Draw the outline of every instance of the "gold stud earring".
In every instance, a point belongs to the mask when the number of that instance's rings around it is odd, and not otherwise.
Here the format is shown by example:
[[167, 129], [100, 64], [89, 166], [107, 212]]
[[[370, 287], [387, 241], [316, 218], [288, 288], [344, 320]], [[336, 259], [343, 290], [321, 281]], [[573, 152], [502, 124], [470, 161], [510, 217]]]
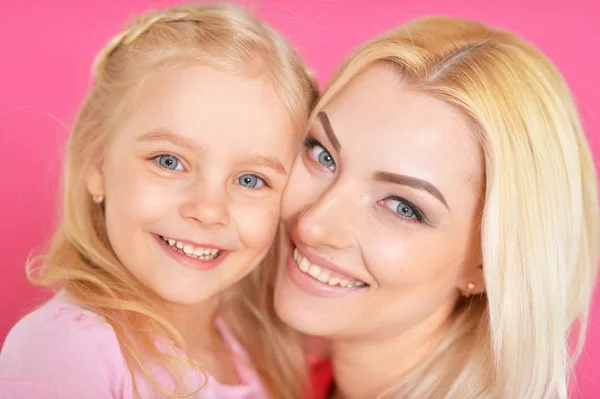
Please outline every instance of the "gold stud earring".
[[464, 296], [468, 297], [472, 295], [473, 293], [474, 287], [475, 289], [475, 284], [473, 282], [469, 282], [467, 286], [467, 288], [466, 292]]
[[93, 196], [92, 199], [95, 204], [100, 204], [104, 201], [104, 197], [102, 196]]

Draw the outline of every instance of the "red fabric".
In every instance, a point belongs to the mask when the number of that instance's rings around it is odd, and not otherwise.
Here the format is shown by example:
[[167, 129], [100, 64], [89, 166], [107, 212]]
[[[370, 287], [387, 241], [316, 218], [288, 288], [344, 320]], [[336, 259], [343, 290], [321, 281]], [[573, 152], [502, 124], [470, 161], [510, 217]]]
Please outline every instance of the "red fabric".
[[312, 358], [310, 361], [310, 380], [312, 388], [306, 399], [327, 399], [330, 390], [333, 383], [333, 370], [331, 362], [328, 358]]

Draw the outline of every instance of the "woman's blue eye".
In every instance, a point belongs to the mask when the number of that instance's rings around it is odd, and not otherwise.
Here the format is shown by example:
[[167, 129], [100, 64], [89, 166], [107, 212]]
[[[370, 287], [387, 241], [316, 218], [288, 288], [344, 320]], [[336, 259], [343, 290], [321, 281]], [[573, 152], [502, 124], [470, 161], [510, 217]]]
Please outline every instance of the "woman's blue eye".
[[172, 155], [165, 154], [154, 157], [154, 159], [162, 168], [170, 170], [184, 170], [183, 165], [179, 159]]
[[335, 169], [335, 162], [333, 158], [329, 152], [319, 143], [313, 139], [309, 139], [306, 144], [309, 150], [310, 155], [315, 161], [324, 166], [332, 171], [336, 170]]
[[265, 185], [265, 181], [261, 178], [253, 174], [244, 174], [236, 179], [234, 183], [242, 186], [248, 188], [255, 189], [263, 187]]
[[393, 211], [397, 213], [401, 217], [407, 219], [415, 219], [419, 221], [423, 221], [423, 216], [419, 210], [407, 201], [400, 198], [392, 197], [385, 200], [384, 201], [385, 206], [389, 208]]

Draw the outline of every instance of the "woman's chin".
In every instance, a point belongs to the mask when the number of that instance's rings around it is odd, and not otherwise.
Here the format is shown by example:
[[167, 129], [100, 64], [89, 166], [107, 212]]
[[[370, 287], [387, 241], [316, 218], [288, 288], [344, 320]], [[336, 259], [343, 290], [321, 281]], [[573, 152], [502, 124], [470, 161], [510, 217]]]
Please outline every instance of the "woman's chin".
[[276, 303], [275, 310], [280, 319], [286, 324], [297, 331], [307, 335], [324, 338], [330, 338], [332, 333], [331, 328], [331, 322], [327, 323], [319, 313], [312, 312], [310, 309], [300, 309], [285, 302]]
[[335, 328], [339, 326], [330, 313], [320, 307], [316, 302], [323, 301], [312, 298], [307, 298], [306, 294], [298, 291], [297, 287], [290, 285], [291, 282], [284, 278], [277, 282], [274, 295], [274, 304], [275, 310], [279, 318], [285, 323], [296, 330], [302, 333], [318, 337], [329, 338]]

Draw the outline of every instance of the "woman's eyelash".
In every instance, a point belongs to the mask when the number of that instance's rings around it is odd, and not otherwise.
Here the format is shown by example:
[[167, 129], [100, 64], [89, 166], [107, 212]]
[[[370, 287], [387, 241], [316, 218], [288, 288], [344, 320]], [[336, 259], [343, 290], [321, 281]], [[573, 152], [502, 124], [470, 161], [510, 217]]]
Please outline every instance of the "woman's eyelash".
[[[427, 219], [419, 207], [404, 198], [394, 195], [390, 195], [381, 201], [387, 209], [393, 212], [393, 216], [404, 221], [411, 220], [415, 220], [421, 223], [426, 223]], [[325, 153], [329, 154], [328, 150], [317, 140], [311, 136], [307, 136], [304, 142], [304, 145], [307, 150], [311, 150], [319, 146]], [[384, 203], [388, 201], [394, 201], [398, 202], [397, 209], [392, 209]], [[405, 216], [398, 212], [402, 205], [403, 210], [411, 212], [411, 216]], [[328, 161], [332, 163], [331, 167], [335, 170], [335, 162], [332, 158]], [[321, 164], [320, 160], [314, 160]]]
[[[425, 223], [427, 219], [421, 210], [416, 205], [402, 197], [391, 195], [384, 199], [383, 201], [395, 201], [399, 203], [395, 210], [385, 206], [389, 209], [394, 213], [394, 216], [403, 220], [408, 220], [415, 219], [421, 223]], [[410, 217], [404, 216], [398, 212], [401, 204], [405, 206], [402, 208], [408, 208], [412, 213], [415, 217]]]
[[318, 141], [312, 137], [308, 136], [305, 141], [304, 145], [310, 158], [315, 162], [326, 168], [331, 172], [335, 172], [336, 168], [336, 163], [333, 157], [329, 151]]
[[313, 137], [311, 136], [307, 136], [304, 142], [304, 146], [307, 148], [311, 148], [317, 146], [321, 146], [319, 147], [325, 148], [322, 144]]

